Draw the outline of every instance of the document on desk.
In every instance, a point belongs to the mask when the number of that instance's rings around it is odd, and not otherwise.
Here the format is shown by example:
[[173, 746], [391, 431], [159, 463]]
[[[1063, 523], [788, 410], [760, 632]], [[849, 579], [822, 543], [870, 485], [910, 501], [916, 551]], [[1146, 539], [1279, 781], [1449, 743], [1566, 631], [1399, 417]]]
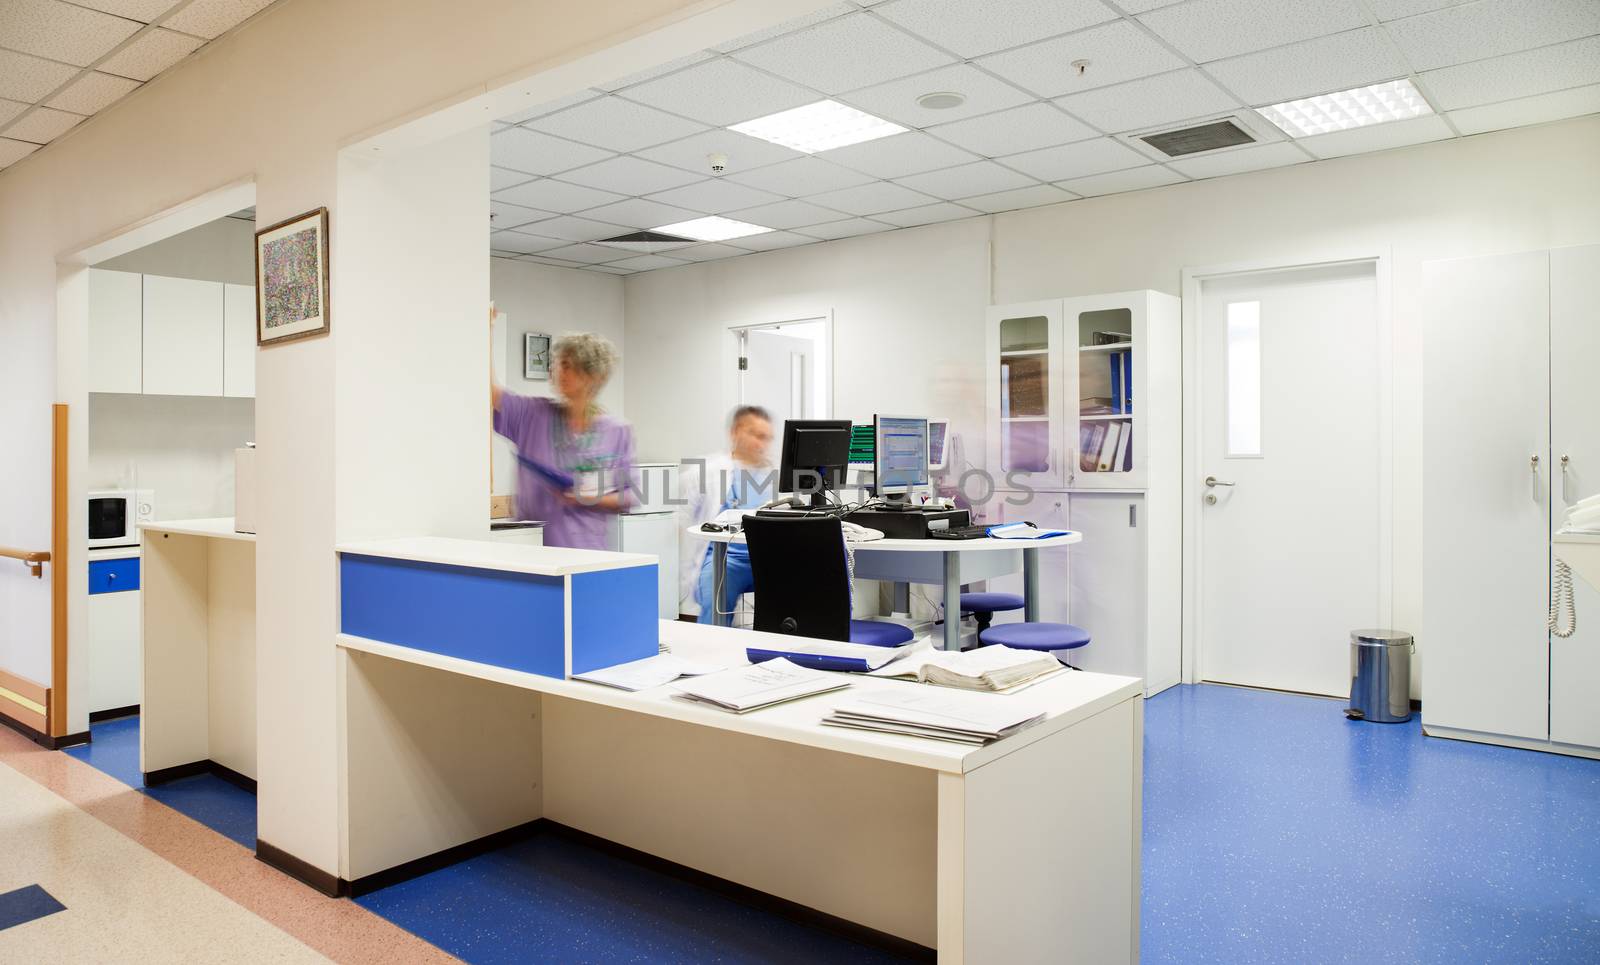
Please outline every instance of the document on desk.
[[932, 650], [920, 651], [901, 661], [871, 671], [872, 676], [911, 680], [953, 688], [1001, 693], [1011, 693], [1067, 671], [1052, 654], [993, 645], [963, 652]]
[[1041, 528], [1025, 522], [989, 527], [988, 534], [989, 538], [1000, 539], [1032, 540], [1070, 534], [1071, 531]]
[[888, 647], [823, 640], [791, 639], [778, 646], [761, 647], [753, 646], [746, 649], [747, 658], [753, 664], [781, 658], [800, 666], [815, 670], [851, 672], [865, 672], [877, 670], [907, 654], [912, 645], [908, 644], [898, 647]]
[[573, 675], [573, 679], [605, 685], [632, 692], [636, 692], [660, 686], [685, 676], [697, 676], [711, 674], [725, 669], [726, 664], [696, 662], [668, 652], [653, 656], [588, 672]]
[[849, 680], [839, 675], [804, 668], [780, 657], [753, 665], [733, 668], [699, 678], [684, 685], [675, 696], [680, 699], [739, 714], [814, 695], [838, 690], [849, 686]]
[[926, 737], [967, 744], [982, 745], [1009, 735], [1042, 719], [1045, 714], [1036, 707], [1010, 700], [998, 700], [992, 695], [906, 688], [863, 693], [839, 705], [822, 721], [825, 725], [877, 732]]

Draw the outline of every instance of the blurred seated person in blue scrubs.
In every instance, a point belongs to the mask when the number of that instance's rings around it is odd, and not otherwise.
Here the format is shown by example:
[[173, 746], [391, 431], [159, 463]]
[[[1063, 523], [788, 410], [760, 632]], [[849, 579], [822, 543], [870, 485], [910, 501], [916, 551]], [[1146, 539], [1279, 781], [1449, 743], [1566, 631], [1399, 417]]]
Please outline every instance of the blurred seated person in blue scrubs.
[[494, 430], [514, 444], [518, 466], [515, 508], [519, 519], [544, 521], [544, 545], [599, 550], [607, 549], [607, 519], [631, 505], [633, 449], [632, 430], [626, 422], [605, 414], [595, 402], [619, 358], [610, 341], [596, 334], [574, 334], [557, 339], [552, 348], [553, 380], [559, 399], [515, 394], [490, 380]]
[[[729, 423], [730, 449], [685, 463], [680, 470], [680, 491], [686, 495], [685, 517], [694, 527], [710, 521], [735, 522], [746, 512], [755, 510], [776, 497], [776, 469], [768, 455], [774, 432], [769, 413], [759, 406], [743, 405], [734, 410]], [[681, 540], [680, 577], [680, 609], [698, 613], [699, 623], [712, 623], [716, 607], [726, 614], [733, 612], [740, 596], [753, 590], [748, 551], [743, 543], [729, 544], [726, 556], [726, 578], [720, 593], [714, 593], [713, 555], [708, 541], [686, 537]]]

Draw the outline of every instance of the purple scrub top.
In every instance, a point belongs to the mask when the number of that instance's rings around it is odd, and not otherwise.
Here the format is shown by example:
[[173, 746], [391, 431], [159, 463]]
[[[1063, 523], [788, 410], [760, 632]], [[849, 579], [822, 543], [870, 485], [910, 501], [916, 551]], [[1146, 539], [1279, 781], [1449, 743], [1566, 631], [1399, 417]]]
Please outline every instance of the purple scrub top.
[[593, 507], [568, 504], [561, 494], [572, 486], [569, 482], [599, 473], [599, 492], [619, 491], [630, 499], [633, 443], [629, 424], [604, 414], [595, 414], [587, 431], [572, 436], [563, 417], [563, 407], [546, 398], [526, 396], [504, 391], [493, 419], [493, 429], [511, 441], [517, 450], [518, 471], [515, 504], [518, 518], [544, 521], [544, 545], [606, 550], [606, 512]]

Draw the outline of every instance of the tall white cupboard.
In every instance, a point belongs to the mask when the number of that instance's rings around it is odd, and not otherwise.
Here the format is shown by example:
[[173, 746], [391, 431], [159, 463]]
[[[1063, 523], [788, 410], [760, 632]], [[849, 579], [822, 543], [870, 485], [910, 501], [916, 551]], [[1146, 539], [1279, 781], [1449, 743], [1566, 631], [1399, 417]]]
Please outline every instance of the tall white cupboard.
[[1563, 640], [1546, 629], [1553, 565], [1550, 539], [1572, 503], [1600, 489], [1600, 245], [1426, 263], [1424, 267], [1424, 618], [1420, 633], [1424, 731], [1433, 735], [1600, 757], [1600, 592], [1576, 580], [1577, 632]]
[[[1091, 643], [1070, 656], [1075, 667], [1142, 677], [1151, 695], [1181, 680], [1181, 311], [1179, 298], [1152, 291], [1135, 291], [990, 307], [987, 318], [987, 471], [994, 489], [978, 508], [980, 522], [1030, 521], [1042, 527], [1070, 528], [1085, 535], [1081, 545], [1040, 554], [1041, 620], [1076, 624], [1091, 633]], [[1020, 576], [988, 581], [991, 589], [1021, 592]], [[1015, 613], [997, 615], [996, 623], [1022, 618]], [[985, 496], [971, 482], [968, 498]]]

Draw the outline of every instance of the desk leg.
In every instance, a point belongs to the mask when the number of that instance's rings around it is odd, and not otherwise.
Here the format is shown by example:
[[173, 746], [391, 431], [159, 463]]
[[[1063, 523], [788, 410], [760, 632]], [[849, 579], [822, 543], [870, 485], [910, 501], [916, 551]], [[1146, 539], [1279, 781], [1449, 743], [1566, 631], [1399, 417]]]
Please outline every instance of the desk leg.
[[959, 651], [961, 646], [960, 563], [960, 553], [946, 550], [943, 554], [944, 576], [944, 634], [942, 649], [949, 651]]
[[731, 615], [722, 615], [721, 608], [723, 589], [726, 584], [726, 569], [727, 543], [715, 541], [711, 545], [713, 556], [713, 584], [712, 588], [713, 624], [720, 626], [731, 626]]
[[1038, 622], [1040, 614], [1039, 557], [1040, 550], [1036, 548], [1024, 548], [1023, 553], [1024, 587], [1024, 619], [1028, 622]]

